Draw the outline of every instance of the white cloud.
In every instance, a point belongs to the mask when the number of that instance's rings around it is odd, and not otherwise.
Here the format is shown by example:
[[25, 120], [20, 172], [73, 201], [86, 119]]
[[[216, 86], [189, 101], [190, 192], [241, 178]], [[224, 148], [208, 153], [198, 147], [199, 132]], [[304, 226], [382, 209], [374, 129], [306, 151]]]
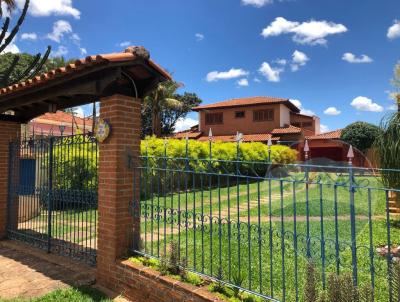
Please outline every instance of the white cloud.
[[283, 66], [287, 64], [287, 60], [285, 59], [277, 59], [273, 61], [273, 63], [281, 65], [283, 65]]
[[238, 79], [237, 84], [238, 86], [245, 87], [249, 86], [249, 83], [247, 79], [245, 78], [243, 78], [239, 80]]
[[398, 104], [393, 104], [389, 106], [388, 105], [387, 110], [391, 110], [396, 111], [398, 110]]
[[11, 42], [4, 50], [3, 53], [12, 53], [16, 54], [21, 52], [20, 51], [18, 47], [15, 43]]
[[86, 56], [87, 55], [87, 51], [86, 48], [82, 48], [84, 47], [80, 48], [80, 52], [82, 56]]
[[329, 127], [327, 125], [321, 124], [320, 125], [320, 133], [325, 133], [330, 131]]
[[311, 110], [303, 108], [302, 104], [299, 100], [295, 99], [290, 99], [290, 102], [300, 109], [300, 113], [306, 115], [312, 116], [316, 114]]
[[81, 40], [80, 36], [76, 33], [72, 33], [70, 37], [72, 41], [73, 40], [76, 44], [79, 44]]
[[[77, 9], [73, 7], [72, 0], [31, 0], [30, 6], [28, 12], [33, 16], [38, 17], [55, 15], [56, 16], [71, 16], [79, 20], [81, 12]], [[22, 9], [25, 3], [25, 0], [16, 0], [17, 4], [20, 9]]]
[[324, 110], [324, 114], [328, 115], [332, 115], [334, 116], [342, 114], [340, 113], [342, 112], [335, 107], [328, 107], [328, 108]]
[[23, 33], [21, 36], [21, 40], [29, 40], [33, 41], [37, 40], [38, 37], [36, 33]]
[[301, 22], [289, 21], [282, 17], [277, 17], [270, 25], [263, 29], [261, 35], [265, 37], [277, 36], [283, 34], [293, 34], [292, 38], [294, 42], [301, 44], [318, 45], [324, 45], [327, 43], [326, 36], [347, 32], [347, 28], [343, 24], [339, 24], [323, 20], [321, 21], [311, 20], [307, 22]]
[[363, 54], [358, 57], [355, 55], [351, 53], [344, 53], [342, 57], [342, 60], [346, 61], [350, 63], [370, 63], [374, 61], [368, 56]]
[[360, 111], [380, 112], [384, 111], [383, 110], [383, 107], [380, 105], [376, 103], [375, 103], [370, 99], [366, 97], [361, 96], [357, 96], [359, 97], [354, 98], [350, 105], [356, 109]]
[[281, 68], [274, 68], [269, 65], [269, 63], [265, 62], [264, 61], [259, 69], [260, 74], [262, 74], [268, 81], [273, 82], [279, 82], [280, 80], [280, 75], [284, 70]]
[[204, 34], [200, 33], [196, 33], [195, 36], [197, 42], [199, 42], [203, 40], [204, 40], [205, 37]]
[[[3, 53], [11, 53], [15, 54], [20, 53], [20, 51], [18, 47], [15, 43], [15, 36], [12, 42], [11, 40], [11, 42], [3, 51]], [[5, 37], [6, 39], [9, 35], [9, 32], [6, 32]]]
[[399, 20], [395, 20], [393, 25], [389, 27], [387, 33], [387, 37], [390, 39], [394, 39], [400, 37], [400, 22]]
[[256, 76], [254, 79], [254, 82], [259, 83], [262, 81], [258, 78]]
[[175, 125], [175, 132], [177, 132], [187, 130], [194, 126], [198, 124], [198, 121], [194, 119], [188, 117], [186, 118], [182, 118], [178, 119]]
[[215, 82], [219, 80], [225, 80], [246, 76], [250, 73], [249, 72], [242, 69], [238, 69], [232, 68], [228, 71], [221, 71], [223, 72], [215, 71], [209, 72], [206, 77], [206, 80], [209, 82]]
[[51, 55], [51, 57], [65, 57], [68, 53], [69, 52], [67, 48], [64, 46], [58, 46], [57, 50], [52, 52]]
[[131, 45], [132, 45], [131, 41], [124, 41], [120, 43], [119, 42], [118, 46], [123, 47], [127, 47]]
[[242, 0], [242, 4], [246, 5], [250, 5], [258, 8], [266, 5], [269, 4], [273, 3], [273, 0]]
[[308, 56], [304, 53], [297, 50], [295, 50], [292, 55], [292, 59], [291, 70], [294, 72], [298, 70], [301, 66], [305, 66], [308, 61], [310, 60]]
[[[65, 34], [69, 34], [72, 33], [72, 28], [69, 22], [64, 20], [58, 20], [60, 21], [56, 21], [53, 25], [53, 31], [47, 35], [47, 38], [54, 41], [58, 43], [60, 43]], [[79, 38], [79, 36], [75, 35], [75, 38]]]
[[74, 115], [81, 118], [85, 117], [84, 111], [83, 107], [79, 106], [78, 107], [74, 107], [73, 110]]

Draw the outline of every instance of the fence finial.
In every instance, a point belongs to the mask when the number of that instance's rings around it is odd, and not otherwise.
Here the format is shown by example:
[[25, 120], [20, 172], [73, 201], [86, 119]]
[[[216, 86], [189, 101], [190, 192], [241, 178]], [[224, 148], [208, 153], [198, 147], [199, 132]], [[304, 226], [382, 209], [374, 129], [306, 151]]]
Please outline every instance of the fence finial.
[[308, 160], [310, 148], [309, 147], [308, 141], [306, 138], [305, 142], [304, 147], [303, 151], [304, 149], [305, 155], [305, 160]]
[[354, 153], [352, 145], [350, 145], [347, 155], [348, 160], [350, 165], [351, 165], [354, 157]]
[[236, 138], [235, 139], [237, 143], [238, 143], [242, 142], [243, 136], [243, 134], [237, 131]]

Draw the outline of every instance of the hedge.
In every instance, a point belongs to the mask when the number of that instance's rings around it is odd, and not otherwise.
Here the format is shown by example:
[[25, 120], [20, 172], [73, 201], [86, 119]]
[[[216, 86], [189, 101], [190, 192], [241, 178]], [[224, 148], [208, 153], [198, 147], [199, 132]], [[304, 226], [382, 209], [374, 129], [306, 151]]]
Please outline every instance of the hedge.
[[[212, 143], [212, 160], [236, 161], [238, 158], [240, 161], [263, 162], [268, 162], [268, 145], [258, 142], [244, 142], [239, 145], [239, 159], [237, 155], [237, 143], [231, 142], [222, 142], [218, 141]], [[165, 145], [165, 140], [154, 137], [146, 137], [141, 143], [141, 156], [162, 157], [165, 155], [165, 148], [167, 157], [176, 158], [186, 158], [186, 141], [177, 139], [168, 139]], [[271, 159], [273, 164], [286, 164], [295, 162], [297, 158], [297, 151], [282, 145], [273, 145], [271, 148]], [[204, 142], [193, 140], [188, 140], [188, 157], [192, 159], [210, 159], [210, 153], [209, 142]]]
[[[229, 178], [235, 178], [235, 181], [246, 181], [241, 177], [237, 178], [236, 176], [242, 176], [264, 177], [272, 166], [268, 161], [268, 146], [259, 142], [248, 142], [239, 144], [239, 156], [237, 150], [237, 143], [227, 142], [213, 142], [211, 146], [212, 157], [210, 161], [210, 143], [193, 140], [185, 141], [187, 140], [168, 139], [167, 141], [153, 137], [148, 137], [141, 142], [142, 168], [142, 177], [144, 177], [142, 184], [160, 187], [162, 192], [171, 190], [173, 191], [182, 189], [183, 184], [194, 189], [200, 187], [202, 182], [206, 180], [213, 187], [219, 185], [223, 186], [230, 181]], [[278, 145], [274, 145], [271, 149], [271, 156], [272, 164], [286, 164], [296, 162], [298, 152], [286, 146]], [[229, 177], [221, 177], [218, 175], [225, 175]], [[186, 144], [188, 144], [187, 153], [186, 152]]]

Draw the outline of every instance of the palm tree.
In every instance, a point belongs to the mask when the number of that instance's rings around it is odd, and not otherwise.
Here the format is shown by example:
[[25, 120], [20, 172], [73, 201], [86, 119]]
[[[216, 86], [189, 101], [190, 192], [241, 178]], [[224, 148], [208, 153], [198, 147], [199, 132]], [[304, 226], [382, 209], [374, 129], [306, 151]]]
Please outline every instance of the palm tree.
[[397, 90], [390, 95], [395, 99], [395, 100], [397, 104], [398, 113], [400, 113], [400, 73], [400, 62], [398, 62], [395, 67], [394, 72], [394, 76], [392, 80], [392, 84], [396, 89]]
[[6, 6], [8, 11], [10, 12], [15, 9], [16, 5], [16, 4], [15, 0], [0, 0], [0, 17], [4, 16], [3, 15], [3, 11], [2, 6], [4, 3], [5, 5]]
[[169, 81], [167, 82], [160, 83], [156, 89], [144, 98], [144, 106], [150, 110], [152, 119], [152, 134], [158, 137], [162, 136], [161, 114], [164, 109], [177, 109], [181, 107], [182, 103], [178, 100], [174, 98], [177, 89], [181, 87], [181, 84], [173, 81]]

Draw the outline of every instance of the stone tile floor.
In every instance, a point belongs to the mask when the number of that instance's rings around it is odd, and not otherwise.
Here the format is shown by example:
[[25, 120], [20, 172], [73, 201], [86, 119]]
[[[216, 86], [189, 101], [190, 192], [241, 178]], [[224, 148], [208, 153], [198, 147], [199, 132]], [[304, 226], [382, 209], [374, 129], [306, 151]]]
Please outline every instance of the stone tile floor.
[[19, 297], [30, 298], [41, 296], [57, 289], [73, 286], [92, 285], [95, 281], [95, 269], [82, 263], [76, 262], [71, 259], [47, 253], [14, 241], [0, 241], [0, 298], [7, 299]]

